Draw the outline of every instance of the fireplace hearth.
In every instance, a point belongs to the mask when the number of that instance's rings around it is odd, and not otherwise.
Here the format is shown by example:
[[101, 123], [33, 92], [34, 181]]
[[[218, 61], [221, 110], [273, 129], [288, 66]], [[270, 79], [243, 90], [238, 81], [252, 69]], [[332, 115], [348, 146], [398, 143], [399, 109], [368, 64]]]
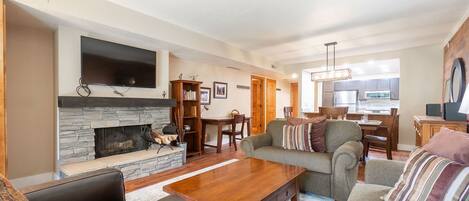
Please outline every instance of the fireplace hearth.
[[144, 135], [151, 131], [151, 125], [138, 125], [136, 126], [128, 126], [105, 128], [100, 128], [94, 129], [95, 133], [95, 158], [99, 158], [114, 155], [127, 153], [142, 150], [147, 149], [148, 143], [145, 139]]

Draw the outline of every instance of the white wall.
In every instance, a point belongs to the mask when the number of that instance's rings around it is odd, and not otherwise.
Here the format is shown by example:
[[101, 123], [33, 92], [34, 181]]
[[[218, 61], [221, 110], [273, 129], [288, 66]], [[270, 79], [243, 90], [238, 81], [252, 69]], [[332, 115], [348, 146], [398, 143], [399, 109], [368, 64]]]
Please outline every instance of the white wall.
[[[403, 148], [407, 148], [415, 145], [415, 131], [412, 124], [413, 115], [425, 115], [425, 104], [430, 103], [439, 103], [441, 98], [442, 90], [443, 66], [443, 49], [438, 45], [431, 45], [395, 51], [350, 57], [341, 58], [337, 59], [337, 65], [342, 65], [346, 63], [356, 63], [365, 62], [371, 60], [393, 59], [397, 58], [400, 59], [400, 105], [399, 112], [400, 116], [399, 141], [399, 146]], [[294, 72], [300, 74], [304, 69], [323, 66], [325, 61], [316, 62], [297, 65], [286, 69], [290, 73]], [[301, 79], [299, 82], [301, 86]], [[301, 105], [301, 98], [299, 105]]]
[[[221, 117], [228, 116], [233, 109], [237, 109], [242, 113], [251, 116], [251, 89], [239, 89], [235, 87], [238, 85], [251, 86], [251, 77], [252, 73], [245, 71], [237, 70], [218, 65], [201, 63], [197, 62], [170, 56], [169, 62], [170, 70], [169, 74], [170, 80], [178, 79], [180, 72], [184, 75], [183, 79], [190, 79], [190, 75], [198, 75], [197, 80], [202, 81], [202, 87], [208, 87], [213, 90], [213, 81], [225, 82], [228, 83], [228, 99], [213, 99], [213, 91], [211, 95], [211, 104], [207, 106], [209, 110], [202, 109], [202, 117]], [[283, 106], [290, 106], [290, 89], [288, 81], [284, 80], [277, 80], [277, 88], [281, 88], [281, 91], [277, 91], [277, 98], [276, 96], [277, 107], [276, 112], [278, 117], [283, 117]], [[215, 126], [208, 125], [207, 130], [207, 135], [206, 139], [209, 144], [216, 144], [216, 130]], [[225, 138], [223, 143], [227, 143], [227, 138]]]
[[[151, 50], [157, 52], [157, 81], [156, 88], [132, 88], [124, 94], [127, 97], [154, 98], [162, 98], [163, 90], [168, 94], [169, 58], [169, 52], [165, 50], [159, 50], [147, 45], [137, 44], [125, 39], [107, 36], [103, 37], [103, 36], [87, 32], [70, 27], [63, 26], [59, 26], [56, 32], [57, 60], [58, 84], [58, 96], [79, 96], [76, 92], [76, 88], [78, 85], [78, 81], [81, 76], [81, 51], [80, 36], [87, 36], [113, 42]], [[89, 85], [92, 92], [91, 96], [108, 97], [121, 97], [118, 95], [113, 93], [113, 89], [107, 86], [103, 86]], [[114, 87], [119, 91], [125, 91], [128, 87]]]
[[283, 108], [286, 106], [291, 106], [290, 99], [290, 82], [286, 80], [277, 80], [276, 84], [277, 89], [280, 89], [280, 91], [277, 91], [276, 94], [276, 117], [278, 118], [282, 118], [284, 117]]

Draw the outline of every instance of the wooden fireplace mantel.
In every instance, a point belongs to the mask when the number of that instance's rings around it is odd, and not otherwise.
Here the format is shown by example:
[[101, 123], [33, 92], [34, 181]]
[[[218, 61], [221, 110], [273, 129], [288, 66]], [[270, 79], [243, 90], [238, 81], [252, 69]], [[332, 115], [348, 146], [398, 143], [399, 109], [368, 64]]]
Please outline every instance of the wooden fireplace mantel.
[[176, 101], [173, 99], [145, 98], [130, 98], [122, 97], [124, 98], [117, 97], [119, 98], [111, 97], [90, 97], [68, 96], [58, 96], [58, 108], [70, 108], [93, 107], [172, 107], [176, 106]]

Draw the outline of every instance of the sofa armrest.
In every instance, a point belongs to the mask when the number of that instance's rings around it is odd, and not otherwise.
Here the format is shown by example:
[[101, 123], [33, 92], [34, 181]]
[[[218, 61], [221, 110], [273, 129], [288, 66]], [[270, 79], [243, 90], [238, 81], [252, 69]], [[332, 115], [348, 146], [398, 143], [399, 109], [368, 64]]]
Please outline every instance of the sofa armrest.
[[367, 162], [365, 170], [365, 182], [369, 184], [373, 184], [382, 185], [386, 186], [393, 187], [400, 177], [403, 172], [404, 167], [406, 162], [397, 161], [385, 160], [371, 160]]
[[269, 134], [261, 134], [259, 135], [251, 136], [244, 138], [241, 142], [241, 148], [245, 154], [249, 157], [252, 157], [254, 153], [254, 150], [260, 147], [267, 146], [271, 146], [272, 144], [272, 136]]
[[27, 188], [21, 190], [28, 199], [30, 201], [61, 201], [65, 200], [70, 201], [125, 201], [125, 194], [124, 181], [122, 172], [116, 169], [108, 168], [73, 176], [59, 180], [50, 182]]
[[359, 160], [363, 150], [363, 146], [361, 142], [353, 141], [349, 141], [340, 146], [333, 154], [332, 161], [332, 180], [331, 184], [332, 194], [333, 198], [337, 200], [347, 200], [350, 193], [357, 180]]

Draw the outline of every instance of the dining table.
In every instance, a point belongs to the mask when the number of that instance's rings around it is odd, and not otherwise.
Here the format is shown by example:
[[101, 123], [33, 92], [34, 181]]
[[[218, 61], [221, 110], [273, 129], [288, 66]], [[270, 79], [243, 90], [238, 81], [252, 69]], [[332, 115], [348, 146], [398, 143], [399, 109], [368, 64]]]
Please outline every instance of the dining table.
[[364, 137], [365, 132], [368, 131], [372, 133], [372, 134], [382, 126], [383, 122], [379, 120], [370, 120], [366, 121], [362, 120], [349, 120], [355, 122], [360, 126], [360, 127], [362, 131], [363, 137]]
[[[213, 147], [216, 148], [216, 153], [221, 153], [222, 141], [222, 136], [223, 126], [226, 125], [232, 125], [233, 121], [234, 121], [233, 117], [228, 116], [226, 117], [204, 117], [201, 119], [202, 123], [202, 143], [201, 150], [203, 154], [205, 146], [209, 147]], [[205, 143], [206, 129], [207, 125], [216, 125], [217, 127], [217, 142], [216, 146], [208, 144]], [[250, 123], [251, 118], [249, 117], [245, 117], [245, 122], [247, 126], [247, 136], [251, 136], [251, 121]]]

